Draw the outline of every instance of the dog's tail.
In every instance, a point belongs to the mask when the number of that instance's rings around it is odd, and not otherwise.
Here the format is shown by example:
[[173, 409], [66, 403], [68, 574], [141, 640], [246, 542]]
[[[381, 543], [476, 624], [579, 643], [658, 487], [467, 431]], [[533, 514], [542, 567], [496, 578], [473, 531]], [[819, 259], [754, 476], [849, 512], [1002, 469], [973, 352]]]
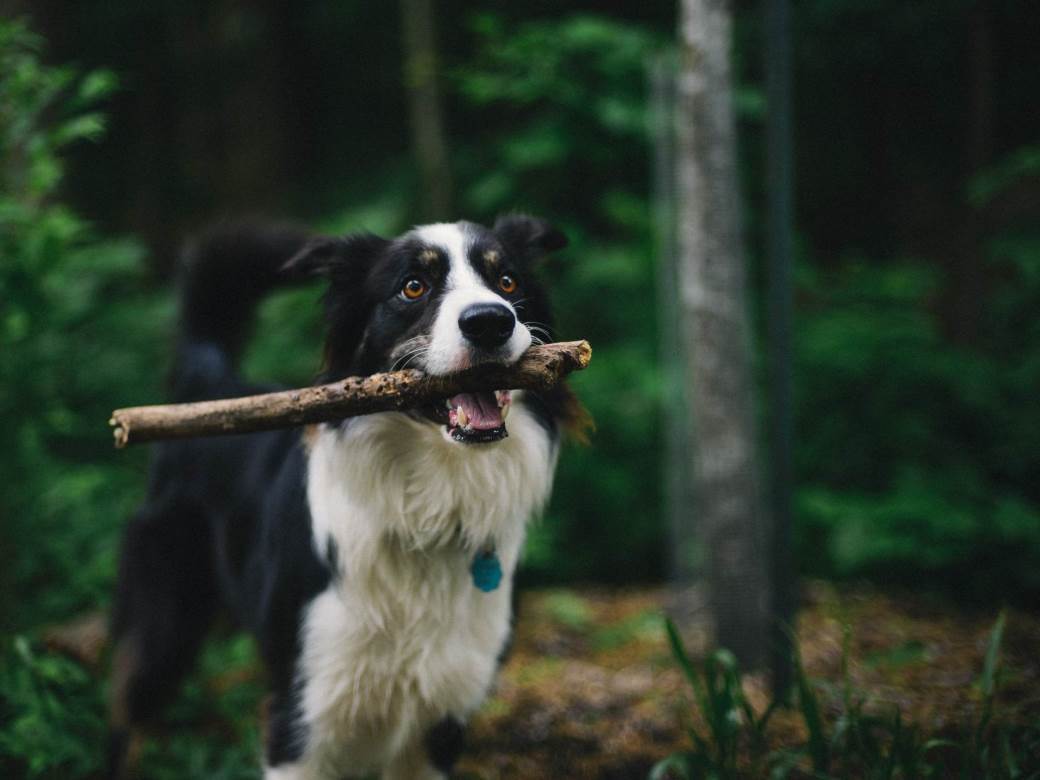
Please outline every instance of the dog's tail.
[[214, 229], [189, 244], [184, 253], [181, 267], [180, 334], [172, 380], [173, 397], [178, 401], [191, 401], [239, 394], [243, 391], [236, 372], [239, 357], [250, 333], [258, 303], [271, 289], [301, 281], [299, 277], [282, 270], [285, 263], [307, 243], [309, 236], [304, 230], [289, 226], [267, 227], [244, 223]]

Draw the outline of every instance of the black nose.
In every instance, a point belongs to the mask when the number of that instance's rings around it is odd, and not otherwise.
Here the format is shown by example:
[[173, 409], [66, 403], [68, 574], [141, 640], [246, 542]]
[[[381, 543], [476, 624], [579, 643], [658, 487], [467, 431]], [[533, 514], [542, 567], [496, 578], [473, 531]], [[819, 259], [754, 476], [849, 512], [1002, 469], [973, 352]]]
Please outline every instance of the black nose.
[[511, 337], [515, 323], [515, 316], [505, 305], [492, 303], [478, 303], [470, 306], [463, 310], [458, 320], [459, 328], [467, 339], [475, 345], [485, 349], [491, 349], [499, 347]]

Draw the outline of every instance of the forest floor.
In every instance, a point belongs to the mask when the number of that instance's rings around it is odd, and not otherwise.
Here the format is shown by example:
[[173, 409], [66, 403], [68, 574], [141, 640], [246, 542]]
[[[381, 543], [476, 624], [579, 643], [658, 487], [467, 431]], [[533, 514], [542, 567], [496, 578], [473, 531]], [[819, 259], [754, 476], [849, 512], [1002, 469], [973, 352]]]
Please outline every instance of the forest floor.
[[[704, 729], [688, 685], [670, 654], [663, 622], [666, 590], [649, 588], [620, 590], [581, 588], [529, 591], [522, 595], [514, 644], [492, 697], [471, 722], [464, 756], [454, 776], [462, 780], [544, 780], [561, 778], [644, 779], [654, 764], [671, 753], [690, 748], [687, 726]], [[804, 667], [818, 695], [824, 720], [832, 724], [841, 712], [844, 691], [864, 700], [866, 712], [890, 713], [898, 706], [904, 722], [932, 736], [961, 740], [979, 720], [983, 699], [977, 684], [997, 611], [973, 611], [927, 595], [812, 582], [805, 584], [796, 632]], [[255, 777], [258, 733], [254, 716], [263, 693], [262, 674], [248, 640], [242, 637], [215, 641], [179, 703], [172, 723], [148, 742], [143, 770], [148, 777]], [[996, 718], [1013, 723], [1040, 723], [1040, 613], [1009, 609], [1002, 644]], [[52, 649], [78, 657], [103, 679], [104, 621], [94, 617], [50, 632], [47, 641]], [[770, 751], [806, 743], [806, 731], [797, 710], [781, 709], [774, 714], [766, 731]], [[744, 675], [744, 694], [760, 714], [770, 699], [764, 676]], [[205, 744], [208, 757], [196, 761], [200, 769], [188, 769], [185, 762]], [[703, 638], [691, 632], [686, 641], [694, 657]]]
[[[523, 595], [515, 643], [493, 698], [473, 721], [460, 776], [492, 780], [500, 778], [645, 778], [653, 764], [672, 752], [690, 747], [685, 725], [700, 722], [689, 688], [669, 652], [661, 615], [666, 596], [662, 589], [619, 590], [538, 591]], [[848, 626], [847, 682], [869, 710], [883, 712], [899, 706], [904, 720], [932, 734], [957, 738], [978, 721], [982, 698], [977, 684], [996, 612], [966, 612], [949, 602], [911, 593], [882, 593], [870, 588], [811, 583], [805, 587], [798, 623], [799, 646], [807, 676], [815, 682], [826, 717], [837, 716], [844, 686], [843, 649]], [[1002, 644], [999, 717], [1019, 722], [1040, 720], [1040, 615], [1010, 610]], [[770, 749], [804, 743], [806, 732], [797, 711], [780, 709], [772, 718], [768, 731]], [[761, 675], [744, 677], [745, 694], [760, 713], [768, 704], [768, 689]]]

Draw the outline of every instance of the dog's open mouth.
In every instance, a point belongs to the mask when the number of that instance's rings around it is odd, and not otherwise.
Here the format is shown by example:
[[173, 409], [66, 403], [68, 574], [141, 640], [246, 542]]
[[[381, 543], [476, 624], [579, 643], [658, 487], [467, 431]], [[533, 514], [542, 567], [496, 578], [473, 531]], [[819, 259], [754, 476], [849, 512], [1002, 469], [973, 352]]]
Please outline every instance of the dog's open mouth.
[[445, 400], [429, 411], [428, 415], [436, 421], [445, 425], [448, 435], [455, 441], [465, 443], [487, 443], [499, 441], [508, 436], [505, 421], [508, 415], [512, 401], [510, 391], [500, 390], [494, 392], [464, 393]]

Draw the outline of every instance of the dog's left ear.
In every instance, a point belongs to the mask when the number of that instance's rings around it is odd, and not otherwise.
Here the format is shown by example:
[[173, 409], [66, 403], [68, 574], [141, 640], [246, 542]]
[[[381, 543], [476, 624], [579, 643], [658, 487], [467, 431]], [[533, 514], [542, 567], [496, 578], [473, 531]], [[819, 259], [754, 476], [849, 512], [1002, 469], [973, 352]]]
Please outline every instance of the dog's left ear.
[[363, 275], [390, 242], [369, 232], [341, 237], [320, 237], [312, 239], [281, 267], [282, 273], [294, 278], [324, 277], [332, 283], [353, 282]]
[[529, 261], [535, 261], [551, 253], [567, 246], [568, 240], [562, 232], [546, 220], [522, 214], [511, 214], [497, 218], [492, 229], [504, 246]]

